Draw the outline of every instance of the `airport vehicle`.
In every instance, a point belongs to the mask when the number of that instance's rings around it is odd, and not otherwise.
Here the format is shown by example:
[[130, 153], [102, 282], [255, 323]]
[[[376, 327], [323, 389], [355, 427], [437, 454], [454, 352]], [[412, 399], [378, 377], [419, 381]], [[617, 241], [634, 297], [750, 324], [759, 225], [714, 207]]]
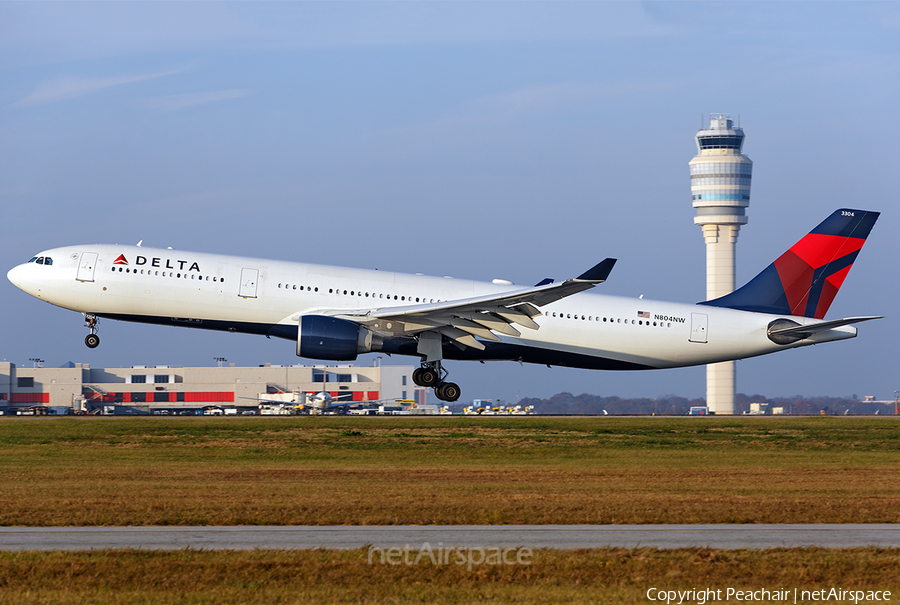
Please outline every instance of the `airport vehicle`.
[[398, 399], [352, 400], [353, 393], [333, 395], [329, 392], [315, 392], [291, 391], [279, 393], [262, 393], [254, 400], [259, 402], [261, 409], [268, 408], [289, 410], [293, 413], [315, 415], [335, 413], [343, 413], [354, 407], [375, 405], [387, 401], [395, 403]]
[[45, 302], [83, 313], [90, 332], [84, 341], [89, 348], [98, 346], [98, 318], [275, 336], [296, 342], [296, 355], [311, 359], [348, 361], [363, 353], [379, 352], [420, 357], [421, 365], [412, 376], [418, 386], [433, 387], [439, 400], [454, 401], [460, 396], [459, 385], [448, 381], [442, 360], [507, 360], [590, 369], [639, 370], [690, 366], [763, 355], [790, 348], [856, 337], [854, 324], [878, 317], [852, 317], [827, 321], [823, 319], [880, 213], [840, 208], [744, 286], [726, 296], [692, 305], [585, 293], [607, 279], [616, 261], [608, 258], [577, 277], [556, 284], [548, 278], [529, 288], [498, 279], [493, 283], [133, 246], [80, 245], [49, 249], [7, 272], [11, 283]]
[[351, 393], [336, 396], [332, 396], [329, 392], [313, 392], [292, 391], [281, 393], [260, 393], [257, 400], [260, 404], [260, 409], [271, 408], [290, 410], [290, 413], [299, 413], [317, 415], [344, 410], [351, 406], [378, 402], [376, 401], [353, 401], [347, 398], [353, 397]]

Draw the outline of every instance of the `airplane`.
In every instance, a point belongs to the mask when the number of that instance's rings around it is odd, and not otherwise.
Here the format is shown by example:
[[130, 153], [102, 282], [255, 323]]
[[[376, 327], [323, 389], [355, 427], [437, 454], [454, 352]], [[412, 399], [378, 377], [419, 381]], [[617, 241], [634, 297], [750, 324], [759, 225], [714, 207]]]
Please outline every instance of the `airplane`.
[[28, 294], [54, 305], [83, 313], [89, 333], [84, 341], [90, 349], [99, 346], [98, 323], [99, 318], [263, 335], [295, 341], [297, 356], [318, 360], [353, 361], [362, 353], [380, 352], [420, 358], [412, 380], [421, 387], [432, 387], [439, 400], [457, 401], [461, 387], [448, 380], [443, 360], [504, 360], [588, 369], [641, 370], [692, 366], [752, 357], [798, 347], [856, 337], [857, 329], [851, 325], [881, 317], [865, 316], [823, 320], [880, 213], [846, 208], [837, 210], [743, 287], [721, 298], [688, 304], [586, 293], [607, 279], [616, 261], [609, 257], [575, 278], [556, 283], [546, 278], [533, 287], [521, 287], [504, 280], [486, 282], [132, 246], [108, 245], [77, 245], [46, 250], [8, 272], [8, 280]]

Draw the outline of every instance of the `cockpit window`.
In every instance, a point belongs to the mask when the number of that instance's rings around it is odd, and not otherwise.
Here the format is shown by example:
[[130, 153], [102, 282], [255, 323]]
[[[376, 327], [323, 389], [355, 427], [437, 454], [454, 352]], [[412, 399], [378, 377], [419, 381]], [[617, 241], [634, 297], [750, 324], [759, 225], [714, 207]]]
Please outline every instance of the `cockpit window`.
[[32, 257], [27, 263], [34, 263], [44, 265], [52, 265], [53, 261], [51, 257]]
[[36, 262], [38, 257], [33, 257], [27, 262], [29, 263]]
[[53, 261], [51, 257], [45, 257], [44, 262], [45, 265], [52, 265], [53, 263]]
[[44, 259], [45, 261], [44, 257], [39, 257], [36, 262], [38, 264], [44, 265]]

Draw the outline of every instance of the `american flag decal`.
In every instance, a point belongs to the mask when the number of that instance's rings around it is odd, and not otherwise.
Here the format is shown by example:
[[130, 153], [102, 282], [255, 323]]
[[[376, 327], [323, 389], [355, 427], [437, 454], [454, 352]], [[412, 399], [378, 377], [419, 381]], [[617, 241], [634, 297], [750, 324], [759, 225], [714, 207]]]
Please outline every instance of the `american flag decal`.
[[639, 318], [649, 318], [650, 316], [649, 312], [642, 311], [638, 311], [637, 315], [638, 315]]

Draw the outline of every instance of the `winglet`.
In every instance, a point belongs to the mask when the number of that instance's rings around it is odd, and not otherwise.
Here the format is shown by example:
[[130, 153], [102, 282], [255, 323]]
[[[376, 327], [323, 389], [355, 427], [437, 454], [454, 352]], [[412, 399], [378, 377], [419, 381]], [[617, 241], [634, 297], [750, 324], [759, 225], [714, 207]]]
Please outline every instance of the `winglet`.
[[538, 283], [533, 287], [539, 287], [545, 285], [554, 283], [554, 279], [550, 278], [545, 278]]
[[617, 261], [617, 259], [611, 258], [607, 258], [576, 278], [579, 281], [588, 281], [598, 283], [605, 281], [608, 277]]

